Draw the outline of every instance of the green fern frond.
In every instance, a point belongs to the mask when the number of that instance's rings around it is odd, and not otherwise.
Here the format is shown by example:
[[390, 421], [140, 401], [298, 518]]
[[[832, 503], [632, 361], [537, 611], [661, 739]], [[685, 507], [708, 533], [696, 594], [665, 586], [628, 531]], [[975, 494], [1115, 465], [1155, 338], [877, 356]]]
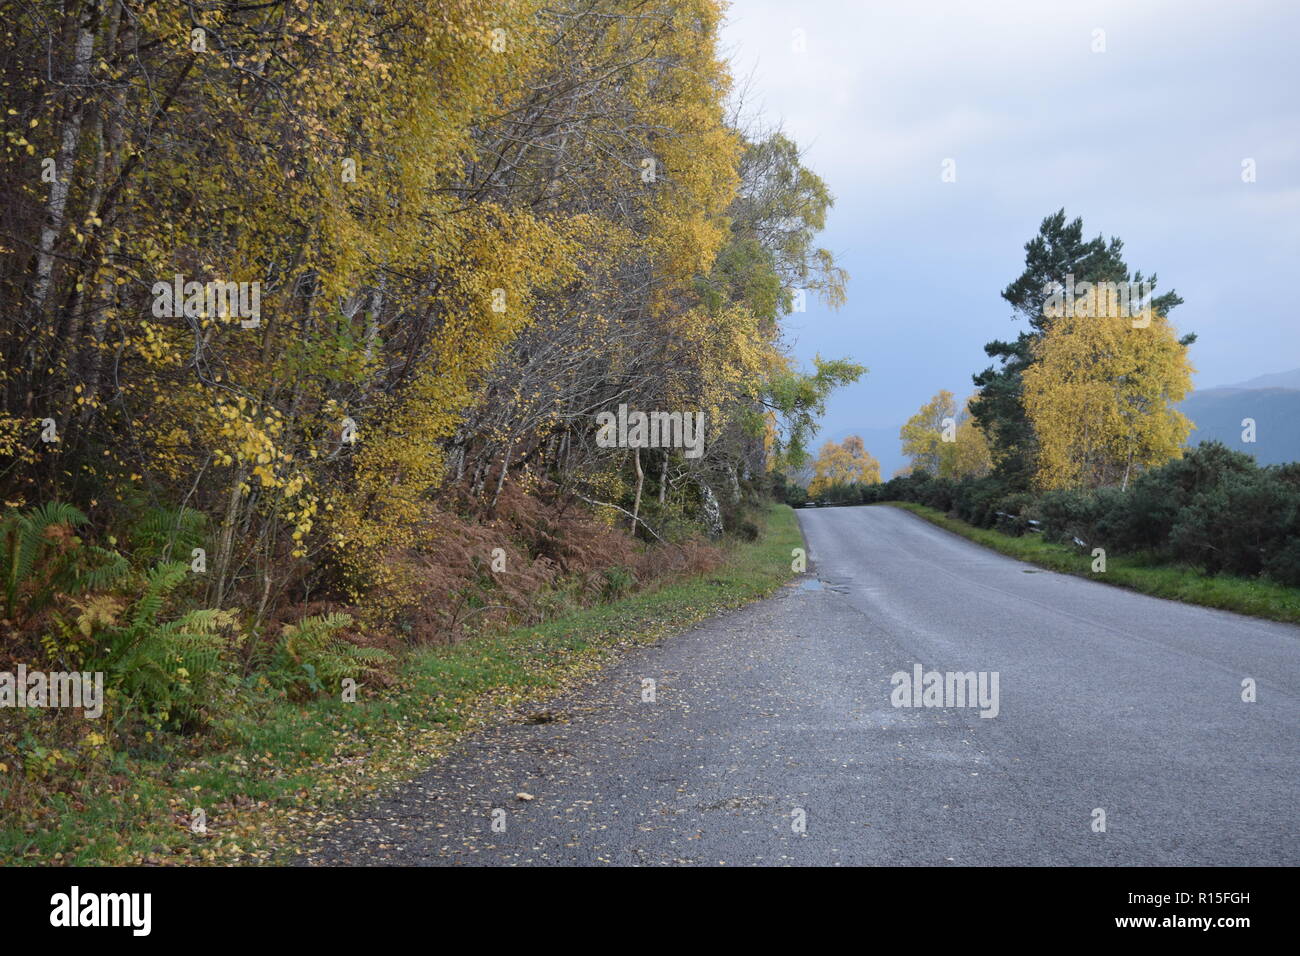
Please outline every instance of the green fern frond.
[[156, 566], [147, 575], [145, 592], [138, 601], [131, 619], [133, 627], [141, 627], [154, 621], [161, 612], [167, 595], [179, 585], [188, 571], [188, 566], [182, 562], [174, 562]]
[[178, 508], [152, 507], [133, 524], [128, 534], [133, 553], [139, 558], [150, 559], [174, 553], [178, 555], [187, 554], [202, 543], [206, 522], [206, 515], [183, 506]]
[[[38, 558], [48, 561], [48, 553], [51, 543], [46, 534], [49, 528], [64, 525], [76, 528], [88, 521], [86, 516], [74, 506], [59, 502], [49, 502], [22, 513], [13, 512], [0, 521], [0, 576], [4, 583], [6, 616], [12, 619], [17, 615], [19, 596], [25, 585], [32, 577]], [[46, 586], [37, 594], [30, 596], [29, 602], [38, 607], [46, 600], [53, 586], [69, 592], [77, 592], [77, 581], [66, 573], [71, 569], [75, 575], [74, 556], [65, 553], [56, 565], [44, 567]]]

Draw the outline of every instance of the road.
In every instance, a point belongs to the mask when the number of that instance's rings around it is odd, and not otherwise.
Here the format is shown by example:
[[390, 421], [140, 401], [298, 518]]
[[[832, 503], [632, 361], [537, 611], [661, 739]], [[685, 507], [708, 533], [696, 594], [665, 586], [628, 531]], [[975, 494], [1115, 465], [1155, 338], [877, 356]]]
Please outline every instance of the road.
[[[423, 776], [320, 838], [310, 862], [344, 864], [1063, 865], [1300, 864], [1300, 628], [1157, 599], [1032, 567], [978, 547], [894, 508], [860, 507], [800, 511], [812, 562], [808, 575], [771, 597], [623, 657], [590, 686], [546, 705], [559, 719], [545, 724], [507, 723], [474, 736]], [[983, 718], [978, 707], [894, 707], [891, 674], [926, 671], [998, 673], [998, 714]], [[1242, 680], [1256, 681], [1257, 702], [1242, 702]], [[645, 678], [655, 680], [655, 702], [641, 700]]]

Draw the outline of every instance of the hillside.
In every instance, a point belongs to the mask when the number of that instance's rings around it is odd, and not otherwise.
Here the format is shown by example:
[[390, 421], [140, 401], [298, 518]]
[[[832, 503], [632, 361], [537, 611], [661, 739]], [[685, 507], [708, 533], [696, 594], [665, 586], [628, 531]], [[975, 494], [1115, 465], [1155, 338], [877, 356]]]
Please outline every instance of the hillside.
[[[1197, 425], [1188, 442], [1193, 445], [1216, 439], [1231, 448], [1252, 454], [1260, 464], [1276, 464], [1300, 460], [1300, 369], [1288, 372], [1262, 376], [1237, 385], [1214, 388], [1196, 392], [1177, 407]], [[1255, 420], [1256, 442], [1242, 442], [1242, 420], [1248, 418]]]

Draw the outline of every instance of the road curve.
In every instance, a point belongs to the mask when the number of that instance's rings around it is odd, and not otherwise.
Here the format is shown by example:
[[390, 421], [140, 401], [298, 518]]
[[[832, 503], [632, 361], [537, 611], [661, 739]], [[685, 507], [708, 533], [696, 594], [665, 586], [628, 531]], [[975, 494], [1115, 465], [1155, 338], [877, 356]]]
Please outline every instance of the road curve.
[[[1175, 865], [1186, 864], [1294, 865], [1300, 862], [1297, 807], [1300, 782], [1300, 628], [1152, 598], [1032, 567], [981, 548], [891, 507], [812, 509], [798, 513], [813, 563], [809, 574], [777, 595], [620, 658], [590, 686], [545, 705], [561, 719], [543, 724], [506, 723], [474, 736], [420, 778], [304, 845], [304, 864], [417, 864]], [[894, 707], [891, 674], [924, 671], [998, 673], [998, 715], [984, 718], [976, 707]], [[1256, 681], [1257, 702], [1242, 702], [1242, 680]], [[643, 678], [656, 681], [655, 702], [642, 702]]]

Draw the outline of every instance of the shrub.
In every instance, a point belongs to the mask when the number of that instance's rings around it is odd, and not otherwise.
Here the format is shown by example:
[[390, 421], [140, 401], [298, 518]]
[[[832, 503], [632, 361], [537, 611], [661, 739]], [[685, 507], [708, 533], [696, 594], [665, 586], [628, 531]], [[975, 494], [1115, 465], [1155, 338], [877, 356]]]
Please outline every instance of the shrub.
[[1263, 468], [1254, 473], [1226, 475], [1220, 484], [1198, 493], [1181, 513], [1170, 535], [1170, 543], [1174, 556], [1205, 568], [1210, 573], [1223, 572], [1242, 575], [1257, 575], [1278, 558], [1277, 566], [1284, 572], [1288, 562], [1285, 553], [1294, 539], [1300, 498], [1275, 472]]
[[[617, 566], [604, 569], [601, 573], [603, 578], [602, 599], [608, 601], [617, 600], [634, 589], [636, 582], [635, 576], [628, 568]], [[743, 522], [751, 527], [754, 527], [751, 522]], [[757, 538], [757, 531], [755, 527], [754, 532]]]
[[1290, 540], [1265, 561], [1264, 570], [1269, 577], [1280, 583], [1292, 586], [1300, 587], [1300, 531], [1295, 531]]
[[352, 624], [351, 616], [339, 613], [306, 617], [294, 624], [285, 625], [274, 653], [271, 671], [271, 681], [298, 698], [323, 693], [338, 693], [343, 679], [350, 678], [358, 681], [393, 659], [392, 655], [379, 648], [359, 646], [348, 641], [338, 633]]
[[785, 475], [777, 470], [768, 473], [772, 498], [796, 508], [802, 507], [808, 501], [808, 494], [805, 488], [793, 482]]
[[64, 648], [77, 654], [79, 669], [105, 673], [107, 686], [119, 693], [124, 703], [124, 712], [147, 717], [157, 724], [172, 723], [187, 729], [207, 724], [229, 687], [234, 671], [227, 651], [237, 645], [234, 612], [211, 609], [193, 609], [169, 621], [160, 621], [169, 596], [189, 574], [188, 564], [177, 562], [157, 566], [142, 577], [139, 596], [127, 607], [115, 595], [100, 593], [73, 604], [78, 614], [58, 613], [52, 616], [52, 630], [65, 640]]
[[132, 557], [137, 564], [148, 564], [175, 559], [188, 559], [192, 549], [202, 546], [206, 522], [206, 515], [184, 506], [177, 508], [151, 507], [131, 526], [128, 537], [131, 547]]
[[1033, 495], [1026, 492], [1015, 492], [997, 499], [994, 505], [995, 527], [999, 530], [1015, 536], [1021, 536], [1029, 530], [1030, 511], [1034, 501]]
[[1232, 476], [1250, 475], [1258, 470], [1252, 458], [1216, 442], [1208, 442], [1187, 450], [1183, 456], [1139, 476], [1132, 485], [1129, 496], [1123, 501], [1122, 512], [1109, 518], [1106, 529], [1109, 545], [1117, 549], [1167, 551], [1173, 528], [1196, 495], [1220, 486]]
[[955, 496], [954, 509], [962, 520], [981, 528], [991, 528], [996, 520], [996, 503], [1006, 492], [1006, 488], [1000, 479], [990, 476], [969, 481], [963, 484]]
[[1093, 497], [1086, 491], [1070, 489], [1058, 489], [1042, 494], [1034, 509], [1040, 521], [1045, 538], [1055, 541], [1069, 541], [1076, 536], [1084, 540], [1096, 520]]
[[105, 588], [124, 576], [129, 568], [122, 555], [99, 547], [85, 545], [74, 531], [88, 520], [78, 509], [66, 504], [52, 502], [23, 512], [9, 512], [0, 523], [0, 578], [3, 582], [3, 616], [16, 625], [35, 618], [60, 597], [74, 597], [87, 591]]
[[915, 489], [915, 493], [921, 503], [945, 512], [951, 511], [956, 497], [957, 485], [951, 478], [939, 477], [924, 483]]

